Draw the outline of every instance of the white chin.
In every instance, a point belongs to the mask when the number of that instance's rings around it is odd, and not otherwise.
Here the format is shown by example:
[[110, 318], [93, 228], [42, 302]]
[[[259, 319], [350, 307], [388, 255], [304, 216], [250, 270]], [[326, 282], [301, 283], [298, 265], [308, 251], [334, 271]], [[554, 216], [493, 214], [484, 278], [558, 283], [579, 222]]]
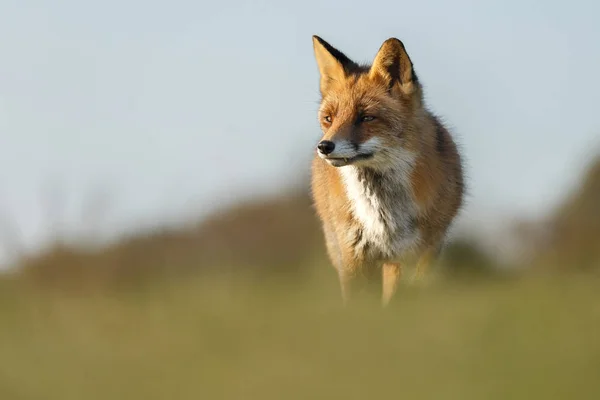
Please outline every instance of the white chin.
[[349, 159], [325, 159], [329, 165], [333, 166], [334, 167], [341, 167], [345, 166], [350, 165], [354, 162], [353, 161]]

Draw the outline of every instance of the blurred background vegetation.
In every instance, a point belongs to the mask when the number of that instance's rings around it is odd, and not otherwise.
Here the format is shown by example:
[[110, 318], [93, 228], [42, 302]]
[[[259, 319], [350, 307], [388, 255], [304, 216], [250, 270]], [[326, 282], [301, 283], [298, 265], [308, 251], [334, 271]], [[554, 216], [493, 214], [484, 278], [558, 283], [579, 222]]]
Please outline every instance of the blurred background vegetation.
[[156, 230], [132, 236], [101, 248], [59, 242], [38, 253], [23, 256], [16, 267], [0, 279], [0, 394], [2, 399], [161, 399], [236, 398], [277, 399], [394, 397], [475, 399], [596, 398], [600, 393], [600, 247], [600, 161], [593, 163], [574, 192], [550, 215], [539, 221], [516, 224], [514, 231], [522, 245], [520, 256], [508, 266], [471, 240], [456, 235], [449, 243], [435, 271], [437, 278], [429, 287], [403, 287], [390, 309], [381, 310], [374, 298], [345, 311], [341, 308], [336, 278], [325, 257], [321, 233], [306, 190], [231, 207], [187, 228]]
[[[313, 273], [315, 268], [327, 263], [321, 228], [313, 209], [308, 186], [282, 195], [243, 202], [220, 211], [190, 226], [175, 228], [153, 229], [128, 236], [110, 245], [92, 247], [58, 242], [37, 253], [24, 256], [18, 263], [18, 274], [46, 286], [80, 285], [84, 284], [108, 286], [175, 277], [190, 274], [238, 274], [262, 276], [300, 276]], [[528, 272], [542, 265], [546, 271], [597, 272], [600, 268], [600, 157], [586, 171], [579, 184], [551, 214], [535, 221], [513, 221], [512, 233], [521, 246], [509, 265], [492, 254], [477, 241], [467, 235], [455, 234], [449, 240], [436, 271], [446, 278], [453, 277], [493, 276]]]

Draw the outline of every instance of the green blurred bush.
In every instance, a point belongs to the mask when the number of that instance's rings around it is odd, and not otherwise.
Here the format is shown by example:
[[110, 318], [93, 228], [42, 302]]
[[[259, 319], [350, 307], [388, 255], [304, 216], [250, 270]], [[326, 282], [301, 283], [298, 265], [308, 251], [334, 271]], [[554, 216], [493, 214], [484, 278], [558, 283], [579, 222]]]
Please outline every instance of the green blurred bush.
[[586, 172], [578, 188], [568, 196], [565, 200], [543, 224], [543, 229], [540, 229], [540, 237], [536, 238], [537, 250], [534, 263], [564, 270], [593, 271], [600, 271], [600, 156], [595, 161]]
[[[248, 273], [260, 277], [292, 274], [296, 277], [316, 266], [328, 265], [324, 248], [322, 233], [307, 190], [299, 190], [281, 196], [244, 203], [217, 213], [192, 227], [186, 228], [157, 230], [133, 235], [101, 249], [92, 249], [81, 246], [58, 244], [39, 253], [22, 259], [20, 265], [25, 276], [40, 284], [86, 290], [92, 287], [102, 288], [184, 276], [201, 272], [230, 273]], [[581, 186], [547, 219], [533, 224], [535, 229], [527, 229], [520, 240], [534, 250], [525, 267], [542, 266], [547, 270], [550, 266], [579, 271], [600, 270], [600, 158], [590, 168], [584, 177]], [[496, 276], [499, 270], [498, 262], [491, 257], [475, 242], [459, 238], [450, 242], [442, 254], [440, 265], [443, 276], [458, 279]]]

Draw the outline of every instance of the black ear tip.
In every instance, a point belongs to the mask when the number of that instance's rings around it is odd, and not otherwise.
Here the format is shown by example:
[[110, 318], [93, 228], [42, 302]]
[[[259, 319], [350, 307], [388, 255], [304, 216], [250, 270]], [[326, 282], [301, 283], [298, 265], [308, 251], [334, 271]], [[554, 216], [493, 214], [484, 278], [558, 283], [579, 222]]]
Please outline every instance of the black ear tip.
[[314, 35], [312, 36], [313, 42], [317, 42], [323, 45], [326, 43], [322, 38], [317, 35]]
[[413, 82], [419, 82], [418, 76], [417, 75], [414, 69], [414, 67], [411, 61], [411, 65], [412, 71], [411, 78]]
[[384, 42], [387, 43], [395, 45], [400, 45], [401, 47], [405, 47], [404, 46], [403, 42], [399, 39], [395, 37], [391, 37]]

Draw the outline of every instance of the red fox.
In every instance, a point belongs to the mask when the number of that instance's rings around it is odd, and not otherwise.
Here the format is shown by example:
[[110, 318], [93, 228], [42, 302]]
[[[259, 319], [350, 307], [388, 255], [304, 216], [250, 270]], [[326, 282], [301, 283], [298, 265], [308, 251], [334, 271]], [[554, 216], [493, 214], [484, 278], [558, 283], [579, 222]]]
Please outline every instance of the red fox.
[[323, 133], [312, 162], [311, 191], [316, 212], [322, 224], [328, 255], [339, 275], [343, 303], [347, 304], [359, 283], [374, 273], [382, 274], [382, 303], [385, 307], [394, 296], [401, 276], [401, 265], [411, 260], [416, 262], [415, 279], [419, 280], [439, 254], [449, 227], [462, 205], [464, 192], [462, 163], [457, 147], [449, 132], [439, 120], [424, 104], [423, 89], [413, 68], [413, 64], [400, 40], [392, 37], [384, 42], [371, 65], [359, 65], [318, 36], [313, 36], [314, 51], [320, 75], [321, 100], [318, 117]]

